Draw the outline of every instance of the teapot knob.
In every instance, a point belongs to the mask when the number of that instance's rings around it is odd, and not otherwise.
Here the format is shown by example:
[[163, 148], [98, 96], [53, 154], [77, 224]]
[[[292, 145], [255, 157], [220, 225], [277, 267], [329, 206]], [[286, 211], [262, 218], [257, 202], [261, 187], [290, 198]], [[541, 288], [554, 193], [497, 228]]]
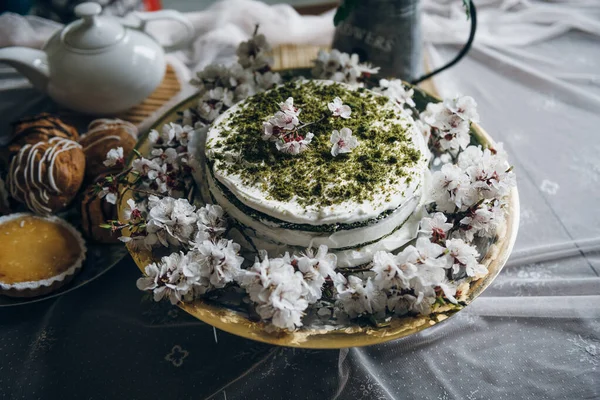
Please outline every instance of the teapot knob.
[[94, 17], [100, 14], [103, 8], [97, 3], [91, 2], [86, 2], [78, 5], [74, 8], [74, 13], [78, 18], [82, 18], [85, 22], [89, 24], [94, 22]]

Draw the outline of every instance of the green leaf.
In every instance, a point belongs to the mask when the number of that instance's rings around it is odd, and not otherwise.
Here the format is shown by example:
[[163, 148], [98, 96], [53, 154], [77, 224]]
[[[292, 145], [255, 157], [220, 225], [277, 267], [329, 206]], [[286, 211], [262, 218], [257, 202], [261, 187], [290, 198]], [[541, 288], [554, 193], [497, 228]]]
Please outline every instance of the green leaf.
[[470, 18], [471, 6], [471, 0], [463, 0], [463, 5], [465, 9], [466, 13], [467, 20], [471, 19]]

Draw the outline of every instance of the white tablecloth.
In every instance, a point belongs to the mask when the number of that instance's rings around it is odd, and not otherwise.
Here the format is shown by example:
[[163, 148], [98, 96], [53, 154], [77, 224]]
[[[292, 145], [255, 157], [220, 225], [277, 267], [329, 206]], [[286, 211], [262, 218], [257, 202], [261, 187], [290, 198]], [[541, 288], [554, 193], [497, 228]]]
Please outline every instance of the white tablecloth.
[[[492, 286], [469, 307], [444, 323], [412, 337], [378, 346], [332, 352], [269, 348], [219, 333], [220, 341], [214, 342], [210, 328], [193, 322], [169, 322], [169, 340], [182, 362], [176, 376], [167, 382], [183, 386], [175, 394], [198, 393], [200, 397], [224, 399], [330, 398], [351, 399], [600, 399], [600, 211], [597, 205], [600, 193], [600, 0], [556, 0], [552, 2], [528, 0], [479, 0], [480, 30], [474, 47], [467, 59], [434, 80], [443, 95], [468, 94], [478, 100], [482, 124], [495, 139], [504, 142], [516, 170], [521, 198], [521, 225], [514, 255]], [[201, 29], [194, 50], [179, 56], [195, 69], [215, 59], [226, 60], [232, 56], [235, 43], [250, 34], [255, 21], [262, 21], [262, 29], [275, 44], [288, 37], [293, 41], [323, 42], [333, 32], [329, 17], [301, 19], [287, 7], [254, 7], [244, 0], [231, 0], [208, 12], [191, 15]], [[459, 1], [426, 0], [424, 25], [426, 42], [433, 64], [440, 64], [456, 52], [468, 29]], [[47, 103], [44, 98], [19, 85], [17, 89], [0, 91], [0, 114], [4, 119]], [[191, 390], [200, 368], [211, 370], [218, 367], [212, 380]], [[233, 354], [232, 359], [217, 360], [220, 354]], [[34, 382], [38, 389], [46, 387], [42, 378]], [[15, 86], [6, 79], [0, 81], [0, 87]], [[148, 385], [161, 376], [145, 376]], [[217, 351], [216, 358], [205, 359], [203, 355]], [[142, 323], [133, 329], [149, 329]], [[186, 365], [203, 365], [185, 370]], [[228, 372], [234, 363], [237, 372]]]

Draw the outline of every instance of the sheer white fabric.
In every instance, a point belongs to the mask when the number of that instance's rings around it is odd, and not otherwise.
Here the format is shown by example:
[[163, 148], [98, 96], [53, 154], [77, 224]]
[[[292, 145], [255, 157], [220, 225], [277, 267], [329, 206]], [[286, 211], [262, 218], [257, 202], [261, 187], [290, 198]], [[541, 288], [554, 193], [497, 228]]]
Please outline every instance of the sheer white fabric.
[[[211, 393], [214, 398], [280, 398], [284, 392], [286, 398], [395, 399], [403, 398], [458, 399], [600, 398], [600, 213], [597, 205], [600, 195], [600, 2], [596, 0], [564, 0], [544, 1], [522, 0], [477, 0], [480, 20], [477, 39], [469, 57], [453, 69], [434, 79], [441, 95], [469, 94], [478, 101], [482, 124], [496, 140], [503, 141], [517, 172], [521, 203], [521, 226], [514, 254], [493, 285], [469, 307], [447, 322], [412, 337], [379, 346], [327, 352], [273, 348], [248, 362], [244, 371], [219, 383]], [[206, 11], [190, 14], [198, 29], [199, 38], [191, 49], [178, 55], [193, 71], [215, 60], [223, 62], [232, 59], [236, 43], [250, 36], [257, 21], [273, 45], [286, 42], [328, 44], [332, 34], [331, 14], [319, 17], [300, 17], [288, 6], [270, 6], [245, 0], [227, 0]], [[429, 60], [436, 67], [451, 57], [465, 40], [468, 28], [460, 0], [425, 0], [423, 26]], [[0, 113], [8, 116], [37, 108], [42, 99], [15, 87], [5, 76], [0, 86], [13, 89], [0, 91]], [[231, 353], [250, 354], [254, 346], [245, 341], [228, 340]], [[211, 327], [197, 326], [198, 332], [212, 336]], [[189, 353], [189, 358], [200, 357], [200, 350]], [[0, 31], [6, 17], [0, 16]]]

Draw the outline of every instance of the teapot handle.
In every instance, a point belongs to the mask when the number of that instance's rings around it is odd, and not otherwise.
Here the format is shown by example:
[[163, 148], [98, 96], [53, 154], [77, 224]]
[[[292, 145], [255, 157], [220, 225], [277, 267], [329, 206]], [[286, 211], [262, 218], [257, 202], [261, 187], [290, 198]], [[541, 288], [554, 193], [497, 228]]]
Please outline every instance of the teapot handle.
[[179, 12], [174, 10], [159, 10], [161, 11], [149, 12], [132, 12], [130, 15], [134, 17], [132, 22], [131, 18], [122, 21], [123, 25], [135, 29], [147, 32], [146, 26], [148, 22], [162, 20], [169, 20], [176, 21], [185, 28], [185, 36], [171, 44], [167, 45], [163, 45], [165, 52], [170, 52], [182, 49], [184, 47], [191, 42], [195, 34], [195, 28], [188, 18], [187, 18]]

